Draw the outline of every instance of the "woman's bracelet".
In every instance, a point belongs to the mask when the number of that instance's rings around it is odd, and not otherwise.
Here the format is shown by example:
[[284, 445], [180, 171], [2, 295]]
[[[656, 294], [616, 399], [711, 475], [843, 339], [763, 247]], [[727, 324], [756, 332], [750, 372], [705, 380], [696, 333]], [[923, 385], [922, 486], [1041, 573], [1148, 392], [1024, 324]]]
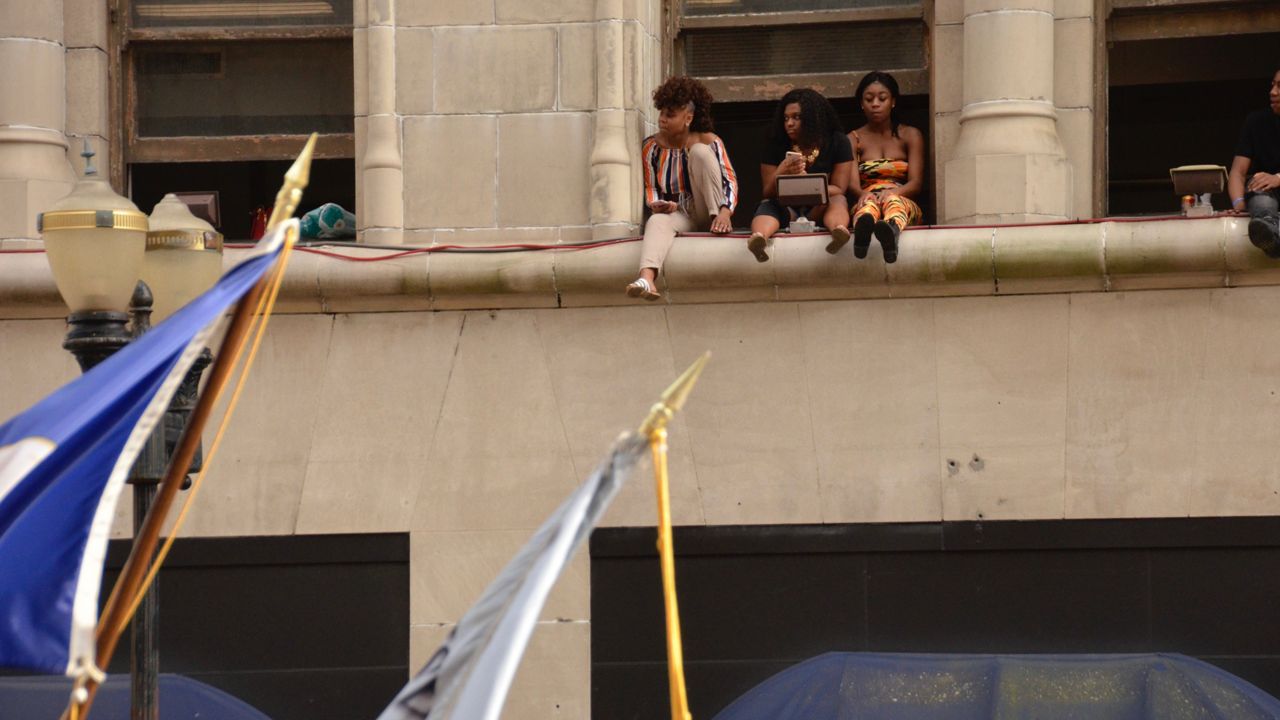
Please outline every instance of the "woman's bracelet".
[[1233, 198], [1232, 201], [1232, 207], [1234, 207], [1239, 203], [1244, 202], [1244, 198], [1243, 197], [1239, 197], [1237, 198]]

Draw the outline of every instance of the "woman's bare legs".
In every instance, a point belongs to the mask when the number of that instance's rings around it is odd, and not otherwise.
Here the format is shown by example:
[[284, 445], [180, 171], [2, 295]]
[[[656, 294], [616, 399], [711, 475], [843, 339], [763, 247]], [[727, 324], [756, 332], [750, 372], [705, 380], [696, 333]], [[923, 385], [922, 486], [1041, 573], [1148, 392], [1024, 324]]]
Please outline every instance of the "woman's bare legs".
[[780, 223], [776, 218], [765, 215], [759, 215], [752, 218], [751, 229], [752, 234], [758, 234], [768, 239], [780, 229]]
[[759, 262], [764, 262], [768, 260], [767, 247], [768, 239], [780, 229], [781, 225], [777, 219], [768, 215], [758, 215], [752, 218], [751, 229], [751, 235], [748, 242], [748, 248]]
[[823, 214], [822, 224], [831, 231], [832, 240], [826, 248], [827, 253], [836, 254], [850, 239], [850, 232], [848, 228], [850, 220], [847, 200], [834, 185], [828, 187], [829, 202]]

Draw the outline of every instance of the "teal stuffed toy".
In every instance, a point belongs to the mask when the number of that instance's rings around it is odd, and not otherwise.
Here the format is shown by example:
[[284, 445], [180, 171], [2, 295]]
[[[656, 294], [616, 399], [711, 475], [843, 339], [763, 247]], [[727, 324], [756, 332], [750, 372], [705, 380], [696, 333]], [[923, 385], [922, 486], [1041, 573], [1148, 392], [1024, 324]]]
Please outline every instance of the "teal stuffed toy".
[[331, 203], [326, 203], [304, 214], [300, 221], [300, 234], [303, 239], [352, 239], [356, 237], [356, 219], [354, 215], [337, 204]]

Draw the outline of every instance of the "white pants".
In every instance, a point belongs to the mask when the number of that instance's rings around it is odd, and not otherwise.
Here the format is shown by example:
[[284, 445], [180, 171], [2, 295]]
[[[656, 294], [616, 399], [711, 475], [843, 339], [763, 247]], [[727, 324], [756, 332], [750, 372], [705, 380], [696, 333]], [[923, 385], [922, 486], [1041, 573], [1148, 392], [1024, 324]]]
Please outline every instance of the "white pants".
[[692, 208], [681, 208], [670, 213], [653, 213], [645, 224], [641, 253], [640, 268], [660, 269], [678, 233], [709, 230], [712, 221], [725, 201], [722, 172], [721, 167], [710, 145], [697, 143], [687, 151], [692, 195]]

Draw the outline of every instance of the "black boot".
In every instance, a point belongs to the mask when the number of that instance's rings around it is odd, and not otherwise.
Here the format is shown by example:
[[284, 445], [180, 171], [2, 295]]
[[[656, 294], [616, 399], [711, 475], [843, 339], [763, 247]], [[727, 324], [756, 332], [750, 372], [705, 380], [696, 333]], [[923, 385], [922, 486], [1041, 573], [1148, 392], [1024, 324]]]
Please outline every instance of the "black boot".
[[1247, 230], [1250, 241], [1270, 258], [1280, 258], [1280, 240], [1277, 236], [1277, 231], [1262, 219], [1254, 218], [1249, 221]]
[[870, 215], [864, 214], [857, 217], [853, 231], [853, 245], [855, 258], [863, 259], [867, 256], [875, 221]]
[[900, 230], [897, 224], [879, 221], [874, 224], [873, 232], [876, 238], [882, 245], [884, 260], [886, 264], [895, 263], [898, 255], [898, 241]]

